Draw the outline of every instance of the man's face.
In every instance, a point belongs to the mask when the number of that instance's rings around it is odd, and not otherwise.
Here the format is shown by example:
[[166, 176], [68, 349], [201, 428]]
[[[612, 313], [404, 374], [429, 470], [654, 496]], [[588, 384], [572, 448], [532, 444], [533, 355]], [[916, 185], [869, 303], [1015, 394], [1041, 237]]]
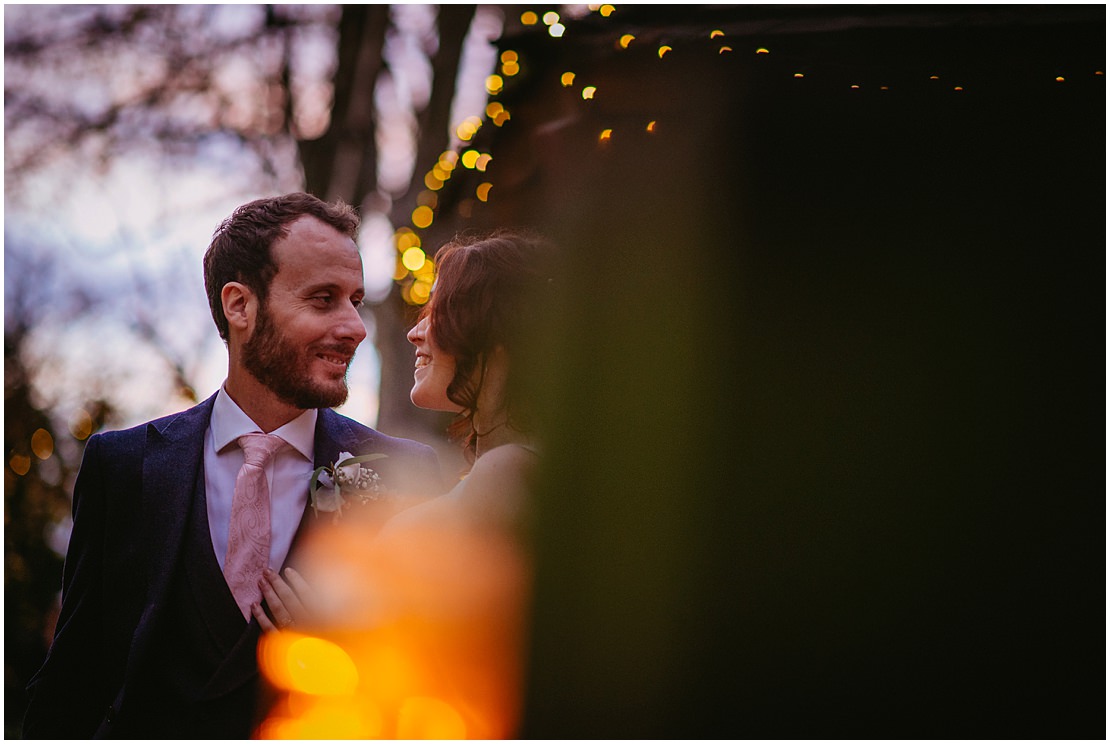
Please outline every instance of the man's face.
[[301, 409], [339, 406], [347, 399], [347, 370], [357, 347], [366, 336], [366, 329], [357, 310], [364, 296], [363, 272], [361, 258], [353, 241], [333, 228], [311, 216], [303, 216], [291, 225], [288, 236], [274, 243], [273, 254], [278, 270], [271, 283], [266, 302], [259, 307], [254, 329], [243, 347], [243, 364], [250, 373], [285, 401]]

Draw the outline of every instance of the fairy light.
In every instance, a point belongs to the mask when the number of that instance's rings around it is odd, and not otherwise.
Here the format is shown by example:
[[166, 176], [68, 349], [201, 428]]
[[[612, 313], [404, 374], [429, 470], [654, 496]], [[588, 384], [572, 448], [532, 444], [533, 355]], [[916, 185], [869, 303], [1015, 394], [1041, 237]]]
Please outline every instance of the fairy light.
[[402, 255], [401, 261], [405, 268], [412, 272], [416, 272], [424, 266], [427, 257], [421, 247], [409, 247]]
[[[418, 200], [418, 207], [413, 211], [411, 224], [419, 230], [432, 225], [437, 207], [437, 193], [444, 189], [459, 163], [466, 169], [484, 172], [493, 160], [492, 155], [467, 146], [475, 137], [485, 120], [499, 127], [511, 120], [510, 112], [499, 101], [489, 101], [483, 112], [485, 118], [469, 117], [457, 125], [456, 134], [461, 145], [459, 151], [451, 150], [445, 152], [424, 178], [425, 191]], [[398, 231], [398, 268], [394, 278], [401, 286], [405, 301], [414, 304], [426, 303], [432, 280], [431, 260], [424, 254], [417, 237]], [[498, 56], [498, 72], [486, 78], [486, 91], [492, 97], [504, 91], [506, 77], [518, 75], [522, 70], [521, 56], [516, 50], [505, 49]], [[524, 11], [519, 18], [522, 25], [533, 26], [542, 21], [551, 37], [560, 38], [566, 29], [558, 12], [549, 11], [540, 15], [533, 11]], [[464, 219], [470, 219], [475, 204], [487, 203], [491, 197], [493, 182], [484, 181], [476, 186], [472, 196], [463, 198], [454, 206], [456, 213]], [[723, 28], [714, 28], [700, 38], [715, 44], [718, 55], [734, 53], [734, 46], [724, 42], [727, 35]], [[564, 88], [572, 88], [579, 84], [577, 72], [566, 70], [558, 76], [559, 85]], [[615, 48], [628, 50], [638, 38], [632, 33], [623, 33], [616, 39]], [[587, 9], [607, 18], [615, 12], [615, 6], [607, 4], [590, 4]], [[597, 87], [593, 85], [581, 86], [580, 94], [583, 101], [591, 101], [596, 97]], [[598, 144], [609, 145], [613, 140], [613, 129], [605, 128], [598, 135]], [[661, 60], [676, 49], [671, 44], [659, 44], [656, 55]], [[425, 258], [422, 264], [413, 258], [402, 260], [408, 250], [415, 246]], [[808, 79], [809, 71], [786, 72], [785, 76], [801, 81]], [[653, 135], [657, 130], [658, 120], [650, 120], [642, 130]], [[772, 50], [765, 46], [757, 46], [753, 52], [758, 56], [769, 56]], [[849, 82], [844, 89], [861, 92], [866, 87], [858, 82]], [[870, 88], [885, 92], [892, 90], [890, 84]], [[966, 93], [964, 85], [952, 85], [953, 92]], [[1056, 83], [1066, 83], [1066, 78], [1062, 74], [1054, 77]], [[940, 74], [928, 75], [928, 81], [941, 81]], [[416, 272], [405, 266], [417, 266], [424, 278], [417, 277]], [[1102, 78], [1105, 72], [1096, 69], [1092, 74]], [[406, 245], [405, 240], [417, 240], [416, 245]], [[418, 255], [415, 251], [407, 256]]]
[[500, 55], [501, 69], [502, 74], [509, 77], [514, 76], [520, 72], [519, 56], [515, 51], [507, 50]]
[[432, 208], [426, 205], [422, 205], [414, 209], [411, 216], [412, 224], [421, 229], [425, 229], [432, 224], [434, 217], [434, 212]]
[[12, 455], [9, 461], [9, 467], [17, 476], [25, 476], [29, 472], [32, 461], [30, 457], [25, 455], [16, 453]]

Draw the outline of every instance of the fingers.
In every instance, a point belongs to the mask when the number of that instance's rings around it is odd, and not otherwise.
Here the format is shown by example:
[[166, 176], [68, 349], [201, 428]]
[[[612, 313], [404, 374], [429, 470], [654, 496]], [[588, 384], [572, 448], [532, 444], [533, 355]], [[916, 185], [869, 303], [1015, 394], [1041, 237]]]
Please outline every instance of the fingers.
[[295, 624], [299, 613], [303, 618], [303, 608], [295, 593], [282, 578], [268, 568], [258, 583], [275, 624], [280, 630]]
[[297, 598], [301, 601], [302, 605], [311, 605], [315, 604], [315, 596], [313, 590], [298, 572], [291, 567], [287, 567], [284, 571], [284, 577], [296, 594]]
[[283, 577], [271, 569], [267, 569], [258, 583], [273, 619], [270, 624], [278, 629], [284, 629], [309, 620], [305, 604], [311, 604], [312, 590], [300, 575], [291, 568], [287, 568]]
[[262, 609], [260, 603], [253, 603], [251, 606], [252, 615], [257, 619], [264, 632], [269, 632], [277, 630], [276, 626], [272, 623], [267, 615]]

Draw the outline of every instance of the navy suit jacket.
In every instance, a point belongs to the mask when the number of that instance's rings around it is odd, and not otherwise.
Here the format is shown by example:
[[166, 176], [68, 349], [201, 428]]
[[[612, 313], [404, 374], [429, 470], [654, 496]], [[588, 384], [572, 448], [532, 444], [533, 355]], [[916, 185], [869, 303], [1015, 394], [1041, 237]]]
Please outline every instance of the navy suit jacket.
[[[72, 532], [63, 571], [62, 604], [53, 642], [45, 663], [29, 684], [30, 701], [24, 722], [24, 738], [88, 738], [112, 735], [113, 718], [126, 704], [129, 683], [142, 664], [182, 552], [186, 522], [202, 471], [204, 438], [216, 395], [191, 409], [126, 430], [97, 434], [88, 441], [74, 491]], [[354, 454], [383, 453], [390, 456], [373, 464], [386, 486], [430, 496], [443, 492], [438, 460], [430, 446], [387, 436], [327, 409], [319, 410], [315, 436], [315, 467], [334, 462], [342, 451]], [[293, 543], [294, 550], [311, 520], [305, 518]]]

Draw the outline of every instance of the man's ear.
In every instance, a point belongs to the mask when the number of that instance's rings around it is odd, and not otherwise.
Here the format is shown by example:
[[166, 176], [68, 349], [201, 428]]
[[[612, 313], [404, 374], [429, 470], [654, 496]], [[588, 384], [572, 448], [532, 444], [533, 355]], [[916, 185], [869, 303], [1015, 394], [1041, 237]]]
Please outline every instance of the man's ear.
[[253, 326], [257, 311], [257, 297], [249, 287], [239, 282], [229, 282], [222, 287], [221, 295], [222, 307], [230, 329], [238, 331], [246, 335]]

